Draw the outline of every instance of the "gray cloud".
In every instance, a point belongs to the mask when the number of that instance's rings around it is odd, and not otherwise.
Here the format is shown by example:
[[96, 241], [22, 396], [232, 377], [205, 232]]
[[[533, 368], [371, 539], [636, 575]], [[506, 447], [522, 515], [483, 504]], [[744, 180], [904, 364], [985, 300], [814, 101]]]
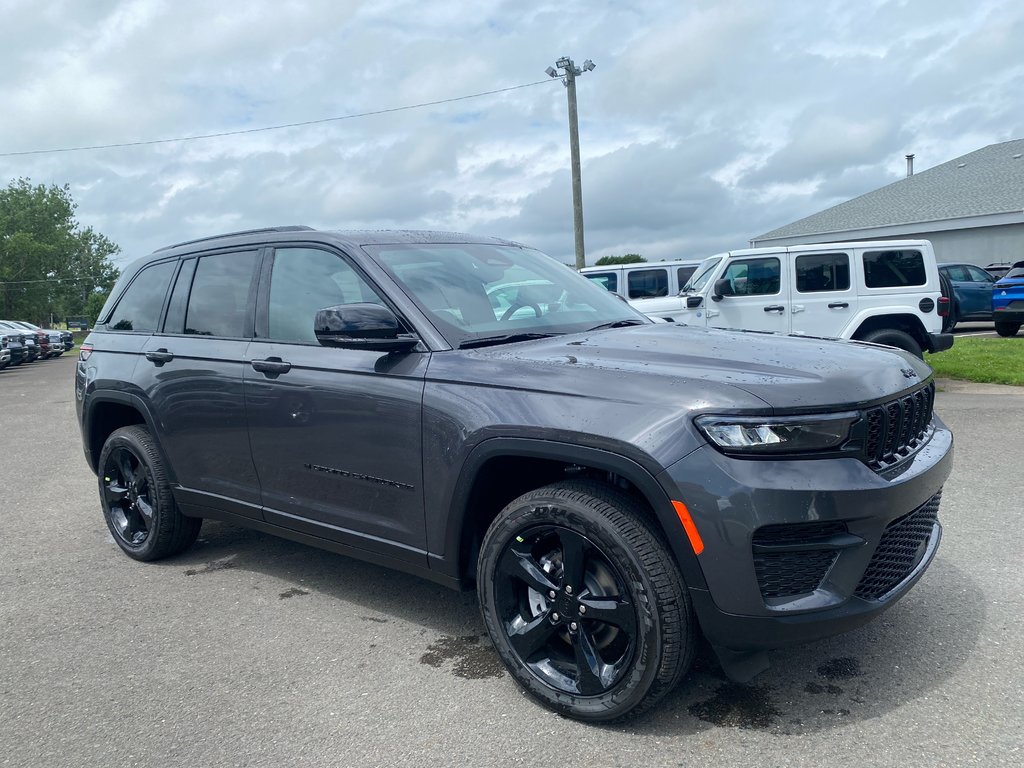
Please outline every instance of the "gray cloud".
[[[50, 3], [45, 13], [28, 0], [0, 0], [0, 46], [5, 51], [0, 152], [179, 136], [263, 126], [424, 102], [543, 79], [543, 69], [564, 53], [599, 65], [579, 80], [585, 216], [589, 257], [635, 250], [654, 258], [693, 257], [745, 244], [750, 237], [896, 180], [903, 174], [903, 154], [915, 151], [919, 170], [990, 143], [1024, 136], [1024, 65], [1017, 49], [1024, 36], [1024, 8], [1011, 0], [726, 1], [525, 4], [512, 0], [419, 2], [404, 0], [222, 3], [156, 0]], [[295, 129], [157, 146], [0, 159], [0, 180], [26, 175], [38, 183], [70, 183], [82, 221], [107, 234], [133, 256], [164, 244], [229, 229], [293, 222], [332, 227], [437, 227], [513, 237], [571, 262], [573, 246], [564, 88], [554, 82], [476, 100]]]

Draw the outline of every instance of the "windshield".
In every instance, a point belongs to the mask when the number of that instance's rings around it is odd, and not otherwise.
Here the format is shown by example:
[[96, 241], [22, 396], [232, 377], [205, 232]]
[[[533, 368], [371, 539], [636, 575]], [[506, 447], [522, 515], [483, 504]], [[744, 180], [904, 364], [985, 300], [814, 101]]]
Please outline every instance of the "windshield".
[[682, 288], [682, 292], [699, 292], [709, 280], [715, 268], [721, 259], [721, 256], [713, 256], [704, 260], [690, 279]]
[[578, 332], [601, 325], [648, 323], [647, 319], [622, 300], [573, 270], [540, 252], [519, 247], [475, 243], [446, 244], [389, 244], [364, 247], [392, 276], [427, 315], [450, 344], [455, 347], [488, 338], [509, 336], [509, 342], [525, 334], [551, 335]]

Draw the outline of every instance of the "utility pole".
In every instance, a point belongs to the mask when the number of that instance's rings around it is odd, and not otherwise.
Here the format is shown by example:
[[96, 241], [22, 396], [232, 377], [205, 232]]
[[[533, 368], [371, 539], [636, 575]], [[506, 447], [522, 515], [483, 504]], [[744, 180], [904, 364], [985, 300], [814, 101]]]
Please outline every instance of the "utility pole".
[[[563, 56], [555, 64], [562, 72], [562, 81], [567, 91], [571, 161], [571, 166], [576, 269], [581, 269], [586, 266], [584, 240], [581, 181], [577, 106], [575, 78], [585, 72], [593, 70], [596, 66], [589, 58], [578, 68], [570, 58]], [[559, 77], [559, 72], [550, 66], [545, 72], [552, 78]]]

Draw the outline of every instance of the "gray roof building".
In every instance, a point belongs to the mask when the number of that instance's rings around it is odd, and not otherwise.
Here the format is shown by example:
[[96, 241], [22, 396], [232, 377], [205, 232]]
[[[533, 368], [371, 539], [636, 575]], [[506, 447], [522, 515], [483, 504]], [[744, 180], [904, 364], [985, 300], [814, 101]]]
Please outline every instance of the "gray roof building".
[[789, 245], [850, 240], [925, 237], [932, 240], [940, 261], [967, 261], [980, 264], [1024, 258], [1024, 138], [988, 146], [753, 238], [751, 246]]

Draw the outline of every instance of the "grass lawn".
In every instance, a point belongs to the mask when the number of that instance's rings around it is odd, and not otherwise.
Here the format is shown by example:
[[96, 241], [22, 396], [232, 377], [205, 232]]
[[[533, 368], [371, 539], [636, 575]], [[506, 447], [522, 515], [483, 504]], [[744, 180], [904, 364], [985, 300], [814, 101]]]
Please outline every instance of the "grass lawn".
[[957, 379], [981, 383], [992, 383], [1024, 386], [1024, 337], [995, 338], [958, 337], [950, 350], [932, 355], [926, 353], [925, 358], [935, 371], [937, 377]]

